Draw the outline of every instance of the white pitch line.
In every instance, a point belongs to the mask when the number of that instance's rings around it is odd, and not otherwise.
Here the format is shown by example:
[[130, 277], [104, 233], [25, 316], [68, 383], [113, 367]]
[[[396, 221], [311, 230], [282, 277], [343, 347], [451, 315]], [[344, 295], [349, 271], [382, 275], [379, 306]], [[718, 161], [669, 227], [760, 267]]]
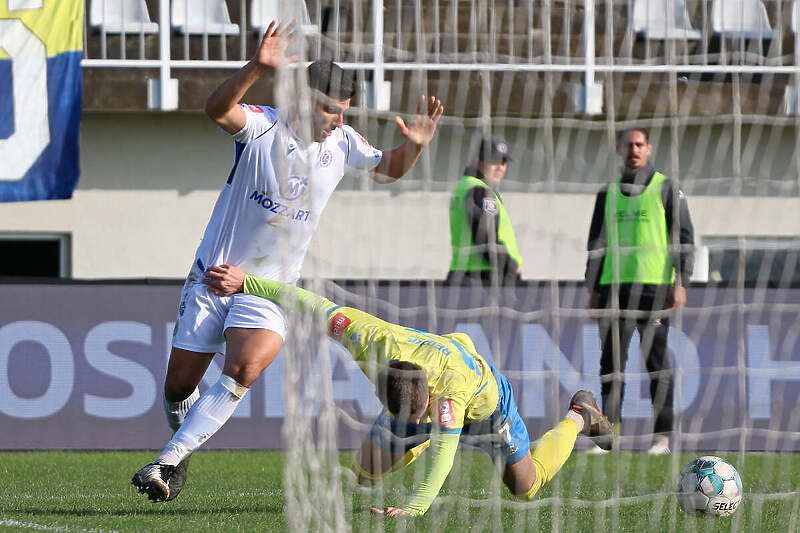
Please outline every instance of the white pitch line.
[[20, 527], [37, 530], [44, 531], [70, 532], [93, 533], [115, 533], [117, 532], [106, 530], [88, 530], [84, 528], [77, 528], [69, 526], [54, 526], [29, 522], [25, 522], [8, 519], [0, 519], [0, 526]]

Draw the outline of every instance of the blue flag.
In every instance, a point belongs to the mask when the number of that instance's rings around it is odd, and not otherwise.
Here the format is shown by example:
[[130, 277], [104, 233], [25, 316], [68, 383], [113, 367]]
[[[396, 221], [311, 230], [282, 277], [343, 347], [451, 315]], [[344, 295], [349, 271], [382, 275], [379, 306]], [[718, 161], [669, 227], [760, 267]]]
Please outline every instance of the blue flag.
[[0, 201], [23, 201], [70, 198], [79, 178], [79, 152], [78, 141], [81, 110], [82, 73], [80, 64], [82, 53], [84, 0], [0, 0]]

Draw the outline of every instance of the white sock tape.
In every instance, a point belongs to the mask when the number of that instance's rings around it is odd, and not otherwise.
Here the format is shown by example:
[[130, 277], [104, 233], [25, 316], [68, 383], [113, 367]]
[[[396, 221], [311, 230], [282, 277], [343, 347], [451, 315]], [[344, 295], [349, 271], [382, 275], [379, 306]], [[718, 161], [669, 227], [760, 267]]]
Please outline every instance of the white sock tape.
[[571, 410], [569, 410], [566, 415], [565, 418], [569, 419], [576, 423], [578, 427], [578, 431], [579, 433], [583, 430], [584, 426], [584, 419], [582, 415]]
[[218, 382], [226, 389], [239, 399], [242, 399], [249, 390], [250, 389], [240, 384], [235, 380], [229, 376], [222, 374]]

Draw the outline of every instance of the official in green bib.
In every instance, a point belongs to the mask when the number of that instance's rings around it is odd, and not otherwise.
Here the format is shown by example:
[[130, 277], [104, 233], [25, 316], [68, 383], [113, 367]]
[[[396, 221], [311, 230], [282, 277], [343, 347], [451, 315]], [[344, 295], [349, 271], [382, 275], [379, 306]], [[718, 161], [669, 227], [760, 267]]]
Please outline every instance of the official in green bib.
[[667, 349], [669, 318], [664, 310], [684, 307], [686, 300], [686, 291], [693, 268], [694, 252], [694, 231], [686, 198], [676, 181], [655, 170], [648, 160], [654, 151], [646, 129], [632, 128], [622, 132], [618, 139], [618, 154], [624, 159], [621, 175], [597, 194], [588, 239], [588, 256], [585, 279], [590, 292], [589, 309], [623, 309], [621, 318], [609, 314], [598, 320], [602, 349], [601, 359], [602, 405], [604, 413], [619, 430], [624, 389], [624, 372], [628, 356], [628, 349], [633, 333], [638, 330], [641, 341], [641, 352], [650, 377], [650, 393], [653, 404], [654, 436], [650, 454], [669, 453], [669, 436], [673, 428], [673, 373]]
[[522, 262], [511, 223], [497, 188], [505, 175], [510, 157], [508, 144], [502, 139], [495, 137], [485, 137], [480, 143], [478, 155], [473, 165], [467, 166], [451, 198], [450, 205], [450, 225], [452, 256], [447, 282], [451, 284], [510, 284], [519, 280]]

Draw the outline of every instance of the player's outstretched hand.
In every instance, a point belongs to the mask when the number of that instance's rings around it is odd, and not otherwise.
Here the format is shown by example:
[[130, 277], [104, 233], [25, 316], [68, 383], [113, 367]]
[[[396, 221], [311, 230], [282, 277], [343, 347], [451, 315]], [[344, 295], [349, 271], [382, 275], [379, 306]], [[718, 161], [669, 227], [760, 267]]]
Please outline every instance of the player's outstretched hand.
[[255, 63], [263, 67], [267, 67], [276, 68], [285, 64], [298, 61], [299, 57], [295, 55], [286, 57], [285, 53], [288, 46], [294, 38], [296, 25], [294, 22], [281, 25], [273, 20], [269, 25], [258, 49], [252, 60]]
[[443, 114], [444, 108], [440, 100], [433, 96], [427, 99], [425, 95], [421, 95], [413, 122], [407, 125], [401, 117], [397, 116], [395, 120], [400, 133], [409, 141], [419, 146], [425, 146], [431, 141], [435, 133], [437, 126], [439, 120]]
[[246, 272], [232, 265], [224, 264], [223, 265], [213, 266], [207, 269], [202, 282], [208, 286], [210, 291], [219, 296], [230, 296], [243, 290], [243, 282]]
[[386, 507], [382, 509], [381, 508], [371, 507], [370, 511], [374, 514], [389, 516], [412, 516], [407, 512], [402, 509], [394, 507]]

